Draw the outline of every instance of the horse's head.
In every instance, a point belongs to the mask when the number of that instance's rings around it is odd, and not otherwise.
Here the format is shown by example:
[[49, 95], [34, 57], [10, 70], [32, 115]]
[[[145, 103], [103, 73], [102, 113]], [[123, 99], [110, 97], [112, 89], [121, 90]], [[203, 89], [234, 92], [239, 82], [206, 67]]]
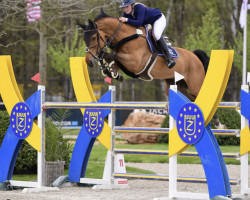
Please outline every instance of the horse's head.
[[98, 30], [98, 28], [96, 24], [92, 21], [89, 18], [88, 23], [88, 25], [82, 24], [78, 22], [77, 23], [84, 31], [84, 39], [86, 46], [86, 62], [89, 67], [93, 67], [99, 59], [99, 54], [103, 52], [103, 48], [105, 47], [105, 36], [103, 32]]

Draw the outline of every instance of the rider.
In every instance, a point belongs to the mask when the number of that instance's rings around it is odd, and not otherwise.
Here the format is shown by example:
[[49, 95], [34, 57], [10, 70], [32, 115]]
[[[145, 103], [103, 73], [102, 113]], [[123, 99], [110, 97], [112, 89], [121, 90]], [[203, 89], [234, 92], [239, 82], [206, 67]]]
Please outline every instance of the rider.
[[166, 26], [166, 19], [159, 9], [151, 8], [149, 8], [144, 5], [139, 3], [135, 3], [135, 0], [121, 0], [121, 4], [120, 8], [123, 8], [123, 16], [118, 19], [122, 22], [126, 22], [134, 26], [139, 27], [147, 24], [151, 24], [153, 28], [153, 35], [158, 45], [161, 49], [166, 59], [166, 63], [168, 67], [168, 68], [172, 68], [176, 64], [174, 60], [171, 57], [169, 53], [168, 48], [162, 36], [162, 34]]

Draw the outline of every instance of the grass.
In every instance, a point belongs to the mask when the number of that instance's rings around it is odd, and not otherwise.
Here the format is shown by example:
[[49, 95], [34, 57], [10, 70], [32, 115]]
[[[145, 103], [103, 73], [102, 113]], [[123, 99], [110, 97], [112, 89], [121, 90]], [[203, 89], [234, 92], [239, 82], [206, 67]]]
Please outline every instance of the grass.
[[80, 130], [81, 129], [63, 129], [61, 130], [63, 134], [64, 135], [78, 135]]
[[13, 175], [12, 180], [25, 181], [36, 181], [37, 179], [37, 175], [35, 174], [20, 174], [16, 175]]

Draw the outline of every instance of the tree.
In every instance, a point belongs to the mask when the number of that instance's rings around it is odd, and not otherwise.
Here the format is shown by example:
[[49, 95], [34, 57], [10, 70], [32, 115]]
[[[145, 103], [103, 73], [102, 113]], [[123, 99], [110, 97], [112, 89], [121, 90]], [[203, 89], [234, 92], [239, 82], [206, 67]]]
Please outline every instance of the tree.
[[[85, 44], [83, 44], [83, 40], [79, 37], [78, 30], [76, 30], [73, 39], [73, 41], [67, 40], [64, 42], [60, 40], [57, 41], [59, 42], [53, 45], [49, 45], [48, 49], [48, 53], [50, 60], [51, 67], [55, 69], [58, 72], [63, 75], [66, 75], [67, 79], [70, 80], [70, 70], [69, 65], [70, 67], [69, 58], [72, 57], [83, 57], [85, 54]], [[73, 92], [72, 87], [68, 88], [68, 86], [64, 86], [64, 94], [67, 94], [67, 90], [68, 92], [69, 90], [68, 99], [72, 99], [73, 97]]]
[[225, 43], [225, 41], [221, 40], [222, 36], [222, 29], [219, 22], [219, 18], [215, 15], [214, 9], [210, 9], [206, 14], [206, 15], [202, 17], [202, 25], [199, 27], [194, 26], [191, 24], [190, 28], [189, 26], [188, 34], [186, 38], [186, 42], [184, 46], [185, 49], [191, 50], [200, 49], [204, 51], [209, 55], [210, 55], [210, 51], [213, 49], [222, 49]]
[[[118, 3], [114, 0], [108, 2], [95, 0], [90, 3], [86, 0], [49, 0], [51, 1], [42, 0], [40, 5], [42, 12], [41, 19], [33, 23], [28, 23], [26, 15], [27, 9], [26, 0], [14, 0], [12, 1], [1, 1], [0, 10], [1, 11], [0, 18], [0, 25], [1, 29], [0, 36], [0, 50], [1, 54], [11, 54], [17, 61], [17, 68], [23, 76], [27, 76], [25, 72], [35, 71], [33, 70], [38, 68], [35, 66], [39, 65], [40, 79], [41, 84], [46, 85], [48, 60], [47, 59], [47, 43], [52, 43], [59, 40], [67, 41], [67, 45], [71, 45], [72, 41], [71, 33], [76, 29], [75, 20], [78, 19], [82, 19], [86, 20], [93, 15], [98, 12], [101, 6], [109, 8], [109, 10], [115, 11], [116, 6], [113, 5]], [[31, 64], [26, 65], [27, 61]], [[24, 52], [23, 55], [19, 52]]]

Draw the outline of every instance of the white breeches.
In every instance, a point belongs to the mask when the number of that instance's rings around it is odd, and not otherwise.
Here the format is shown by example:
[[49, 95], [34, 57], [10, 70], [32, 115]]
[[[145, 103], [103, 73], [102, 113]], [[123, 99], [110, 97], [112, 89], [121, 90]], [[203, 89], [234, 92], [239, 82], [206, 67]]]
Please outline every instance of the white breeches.
[[158, 20], [157, 19], [153, 25], [153, 35], [157, 42], [159, 40], [162, 35], [163, 32], [166, 26], [166, 19], [164, 15], [162, 13], [162, 15]]

